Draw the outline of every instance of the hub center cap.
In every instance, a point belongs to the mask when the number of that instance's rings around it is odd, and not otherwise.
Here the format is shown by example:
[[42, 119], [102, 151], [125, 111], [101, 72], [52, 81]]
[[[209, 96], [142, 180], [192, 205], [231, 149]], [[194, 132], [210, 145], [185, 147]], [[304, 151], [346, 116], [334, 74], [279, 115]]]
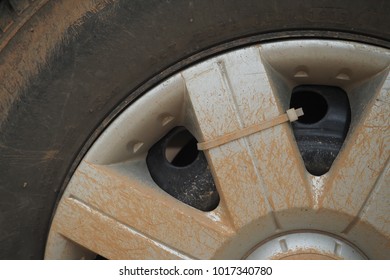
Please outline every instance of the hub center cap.
[[288, 233], [264, 242], [254, 249], [247, 258], [251, 260], [277, 259], [292, 260], [334, 260], [338, 259], [353, 260], [361, 260], [366, 258], [360, 250], [348, 242], [332, 235], [328, 235], [323, 233], [311, 232], [297, 232], [295, 233]]

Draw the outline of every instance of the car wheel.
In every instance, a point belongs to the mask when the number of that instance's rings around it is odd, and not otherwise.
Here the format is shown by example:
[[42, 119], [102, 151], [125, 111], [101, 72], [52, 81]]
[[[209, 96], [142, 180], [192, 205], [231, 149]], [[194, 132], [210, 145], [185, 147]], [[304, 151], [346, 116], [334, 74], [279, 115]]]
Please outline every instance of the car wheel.
[[[55, 259], [70, 258], [151, 259], [239, 259], [289, 259], [293, 258], [324, 259], [388, 259], [390, 234], [389, 211], [389, 121], [388, 117], [389, 91], [389, 2], [380, 0], [374, 6], [368, 1], [358, 1], [352, 6], [346, 1], [297, 1], [290, 3], [279, 1], [199, 1], [61, 1], [1, 1], [0, 76], [0, 171], [0, 227], [1, 258], [21, 259], [42, 258]], [[197, 145], [277, 117], [291, 107], [302, 107], [305, 115], [292, 124], [285, 123], [200, 151]]]

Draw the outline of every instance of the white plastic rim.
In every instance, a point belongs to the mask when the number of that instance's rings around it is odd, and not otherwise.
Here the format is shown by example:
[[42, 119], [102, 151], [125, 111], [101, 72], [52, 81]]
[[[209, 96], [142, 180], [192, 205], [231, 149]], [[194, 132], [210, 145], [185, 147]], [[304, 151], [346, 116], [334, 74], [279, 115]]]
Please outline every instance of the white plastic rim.
[[[97, 255], [110, 259], [241, 259], [268, 240], [287, 232], [298, 231], [308, 234], [307, 238], [315, 240], [318, 236], [309, 233], [313, 231], [322, 231], [324, 236], [336, 236], [357, 248], [368, 258], [390, 259], [390, 223], [389, 128], [390, 80], [389, 76], [390, 54], [386, 49], [353, 42], [314, 39], [283, 41], [256, 45], [235, 50], [207, 60], [176, 74], [143, 95], [117, 117], [94, 143], [74, 173], [56, 210], [47, 242], [45, 257], [49, 259], [70, 259], [93, 258]], [[184, 126], [200, 141], [206, 141], [280, 115], [288, 109], [292, 88], [302, 84], [316, 84], [338, 86], [346, 91], [350, 101], [352, 117], [349, 132], [341, 150], [329, 172], [321, 176], [310, 175], [306, 170], [289, 124], [285, 123], [274, 127], [205, 151], [206, 157], [221, 199], [217, 208], [209, 212], [203, 212], [182, 203], [161, 190], [151, 178], [145, 160], [149, 148], [175, 126]], [[349, 258], [349, 254], [334, 257]]]

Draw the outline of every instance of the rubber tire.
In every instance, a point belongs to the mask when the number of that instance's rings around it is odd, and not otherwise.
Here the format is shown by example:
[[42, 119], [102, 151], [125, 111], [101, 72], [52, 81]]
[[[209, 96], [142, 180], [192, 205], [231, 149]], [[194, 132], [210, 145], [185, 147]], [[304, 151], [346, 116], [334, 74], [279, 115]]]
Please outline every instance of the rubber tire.
[[93, 140], [118, 112], [146, 90], [174, 72], [204, 58], [235, 47], [262, 41], [300, 37], [345, 39], [389, 47], [390, 31], [390, 1], [312, 1], [308, 0], [290, 1], [236, 1], [232, 0], [198, 1], [110, 0], [100, 1], [59, 0], [55, 1], [34, 1], [42, 4], [26, 22], [12, 34], [5, 32], [0, 40], [0, 148], [0, 259], [38, 259], [43, 257], [47, 233], [55, 204], [75, 167]]

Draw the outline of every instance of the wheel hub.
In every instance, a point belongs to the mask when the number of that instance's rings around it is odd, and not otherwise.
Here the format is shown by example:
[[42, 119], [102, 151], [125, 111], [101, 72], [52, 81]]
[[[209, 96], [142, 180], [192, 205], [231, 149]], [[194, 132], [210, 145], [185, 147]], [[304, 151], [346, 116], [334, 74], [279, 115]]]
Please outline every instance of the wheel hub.
[[296, 232], [294, 233], [287, 233], [266, 241], [262, 243], [251, 252], [247, 258], [251, 260], [277, 259], [282, 260], [292, 260], [296, 259], [303, 260], [336, 260], [338, 259], [353, 260], [367, 259], [362, 252], [346, 241], [332, 235], [316, 232]]

